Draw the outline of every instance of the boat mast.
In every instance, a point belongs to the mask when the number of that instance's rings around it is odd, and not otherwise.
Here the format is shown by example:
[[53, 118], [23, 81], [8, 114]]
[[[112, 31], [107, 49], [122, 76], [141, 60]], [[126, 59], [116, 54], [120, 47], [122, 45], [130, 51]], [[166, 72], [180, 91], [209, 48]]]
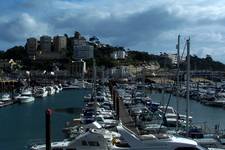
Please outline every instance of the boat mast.
[[142, 89], [144, 93], [145, 98], [146, 97], [145, 88], [145, 65], [143, 63], [142, 68], [142, 76], [143, 74], [142, 79], [142, 87], [143, 85]]
[[176, 89], [176, 106], [177, 116], [176, 120], [177, 118], [176, 123], [176, 130], [177, 132], [178, 128], [179, 123], [178, 125], [179, 113], [178, 115], [179, 109], [179, 100], [178, 96], [179, 82], [179, 70], [180, 56], [180, 35], [178, 35], [178, 39], [176, 47], [177, 49], [177, 72], [176, 76], [177, 74]]
[[186, 107], [186, 136], [188, 136], [189, 128], [189, 100], [190, 88], [189, 90], [190, 86], [190, 36], [189, 39], [185, 42], [187, 42], [187, 84], [186, 82], [187, 86], [186, 84], [187, 88], [187, 92]]
[[96, 65], [95, 58], [93, 58], [93, 84], [92, 91], [93, 89], [92, 94], [92, 96], [94, 100], [95, 110], [95, 118], [96, 116], [97, 106], [96, 93]]

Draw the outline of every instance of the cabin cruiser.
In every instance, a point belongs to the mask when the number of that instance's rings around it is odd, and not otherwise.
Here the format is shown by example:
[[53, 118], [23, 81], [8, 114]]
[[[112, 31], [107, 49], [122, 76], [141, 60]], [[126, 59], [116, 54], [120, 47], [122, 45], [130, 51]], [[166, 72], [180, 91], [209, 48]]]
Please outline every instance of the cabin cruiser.
[[105, 128], [112, 127], [113, 127], [117, 126], [118, 122], [117, 120], [105, 117], [102, 115], [97, 115], [96, 118], [95, 118], [98, 123]]
[[[73, 139], [71, 140], [66, 140], [59, 142], [55, 142], [51, 143], [51, 148], [54, 149], [66, 150], [70, 149], [83, 150], [90, 150], [88, 149], [96, 150], [207, 150], [196, 143], [194, 140], [183, 138], [165, 134], [154, 134], [142, 135], [138, 136], [130, 130], [121, 124], [116, 127], [118, 133], [112, 132], [105, 129], [90, 129], [86, 128], [86, 131], [82, 133]], [[30, 150], [45, 150], [45, 144], [40, 145], [33, 145]]]
[[[111, 146], [112, 148], [112, 142], [113, 138], [118, 138], [120, 135], [116, 132], [110, 131], [103, 128], [96, 122], [93, 122], [93, 123], [85, 125], [83, 125], [83, 132], [74, 138], [70, 140], [65, 140], [58, 142], [53, 142], [51, 143], [51, 147], [52, 149], [63, 150], [75, 150], [73, 149], [80, 150], [90, 150], [88, 149], [97, 150], [108, 150]], [[41, 144], [43, 145], [33, 145], [31, 148], [31, 150], [45, 150], [46, 147], [45, 144]]]
[[[168, 106], [169, 107], [163, 106], [159, 106], [159, 112], [162, 118], [165, 117], [165, 118], [164, 122], [166, 126], [173, 127], [175, 127], [177, 123], [177, 120], [178, 122], [178, 124], [182, 126], [183, 125], [186, 123], [186, 115], [182, 115], [177, 113], [173, 108], [174, 107]], [[189, 116], [188, 118], [190, 123], [192, 120], [192, 116]], [[178, 120], [177, 119], [178, 116]]]
[[[90, 130], [86, 132], [77, 136], [75, 139], [71, 140], [67, 140], [56, 142], [51, 143], [51, 148], [53, 149], [62, 150], [66, 150], [70, 149], [70, 150], [74, 149], [79, 150], [106, 150], [108, 149], [108, 145], [106, 140], [103, 135], [103, 134], [96, 132], [94, 130]], [[44, 150], [46, 149], [46, 145], [44, 144], [42, 145], [33, 145], [31, 148], [31, 150]]]
[[34, 94], [35, 97], [46, 97], [48, 94], [48, 92], [45, 87], [39, 87], [41, 88], [37, 88]]
[[9, 94], [8, 93], [4, 93], [6, 94], [3, 94], [0, 100], [0, 107], [8, 106], [9, 105], [13, 104], [13, 100], [11, 99]]
[[58, 84], [59, 91], [62, 91], [63, 89], [62, 84]]
[[24, 90], [21, 94], [22, 95], [17, 96], [16, 99], [21, 103], [27, 103], [32, 102], [36, 99], [32, 96], [32, 91], [29, 89]]
[[8, 93], [4, 93], [6, 94], [3, 94], [0, 100], [1, 101], [6, 102], [7, 101], [11, 101], [13, 99], [11, 99], [9, 94]]
[[173, 135], [161, 134], [152, 134], [142, 135], [138, 136], [130, 130], [123, 126], [124, 125], [118, 125], [117, 128], [118, 133], [121, 135], [119, 139], [114, 138], [113, 143], [112, 150], [120, 150], [118, 149], [125, 150], [207, 150], [196, 143], [195, 141], [190, 139], [172, 136]]
[[47, 86], [46, 89], [48, 91], [48, 95], [54, 95], [55, 93], [55, 88], [54, 90], [53, 86]]

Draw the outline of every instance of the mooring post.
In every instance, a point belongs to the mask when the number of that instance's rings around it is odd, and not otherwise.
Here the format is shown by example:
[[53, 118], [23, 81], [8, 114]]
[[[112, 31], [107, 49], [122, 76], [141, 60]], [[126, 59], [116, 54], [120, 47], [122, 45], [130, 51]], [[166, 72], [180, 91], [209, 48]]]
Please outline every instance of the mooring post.
[[46, 129], [46, 150], [51, 150], [51, 118], [52, 110], [51, 109], [47, 109], [45, 113], [46, 125], [45, 123], [46, 127], [45, 126]]
[[120, 99], [121, 101], [120, 96], [118, 96], [117, 99], [117, 116], [119, 121], [120, 115]]
[[113, 86], [112, 92], [113, 104], [113, 108], [115, 112], [116, 110], [116, 95], [115, 88]]

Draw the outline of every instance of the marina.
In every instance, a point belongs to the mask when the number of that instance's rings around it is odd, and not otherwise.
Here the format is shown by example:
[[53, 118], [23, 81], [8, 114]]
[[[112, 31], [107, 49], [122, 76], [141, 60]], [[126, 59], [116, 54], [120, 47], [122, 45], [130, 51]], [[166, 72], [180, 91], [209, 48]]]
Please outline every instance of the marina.
[[[225, 110], [222, 108], [207, 106], [206, 106], [203, 104], [194, 100], [190, 100], [190, 112], [192, 117], [193, 115], [193, 122], [195, 122], [203, 125], [205, 124], [212, 129], [216, 126], [214, 125], [219, 125], [222, 130], [224, 130], [225, 128], [225, 121], [223, 118], [225, 114]], [[162, 102], [163, 96], [163, 94], [153, 91], [154, 92], [149, 92], [149, 94], [151, 97], [153, 99], [157, 102]], [[179, 97], [179, 108], [178, 112], [185, 114], [186, 103], [186, 99]], [[176, 97], [174, 96], [173, 95], [169, 104], [175, 108], [176, 108], [177, 103], [176, 101]], [[165, 95], [164, 93], [164, 102], [167, 102], [169, 95], [167, 92]]]
[[[66, 128], [63, 127], [65, 132], [67, 133], [67, 138], [70, 138], [65, 141], [52, 143], [52, 148], [72, 148], [83, 149], [82, 146], [79, 148], [80, 143], [72, 144], [82, 139], [84, 133], [88, 137], [92, 137], [92, 133], [97, 133], [101, 135], [103, 133], [99, 133], [99, 127], [90, 125], [97, 120], [101, 128], [103, 128], [108, 132], [112, 127], [116, 127], [118, 131], [122, 130], [119, 134], [120, 136], [124, 136], [129, 139], [129, 141], [125, 140], [123, 144], [119, 142], [118, 144], [112, 145], [106, 145], [101, 148], [99, 149], [104, 149], [105, 146], [110, 147], [110, 149], [116, 149], [124, 144], [126, 145], [137, 147], [130, 141], [139, 142], [134, 139], [130, 139], [128, 133], [130, 134], [130, 131], [125, 131], [130, 129], [135, 136], [142, 136], [150, 134], [149, 136], [157, 136], [158, 132], [163, 133], [174, 134], [175, 128], [169, 129], [176, 126], [176, 114], [173, 118], [175, 117], [175, 121], [171, 124], [165, 124], [164, 125], [162, 117], [160, 117], [160, 110], [158, 118], [157, 115], [158, 109], [163, 111], [159, 106], [162, 100], [162, 94], [155, 91], [154, 92], [146, 90], [146, 94], [142, 94], [141, 91], [136, 91], [136, 96], [132, 97], [132, 89], [143, 90], [142, 88], [138, 88], [135, 84], [128, 85], [118, 84], [116, 89], [111, 87], [112, 97], [109, 90], [106, 86], [96, 86], [96, 93], [95, 97], [90, 96], [86, 96], [90, 91], [86, 93], [83, 97], [80, 97], [79, 101], [83, 104], [81, 108], [81, 116], [79, 112], [73, 117], [72, 122], [68, 123]], [[217, 114], [211, 112], [213, 111], [224, 110], [221, 109], [205, 106], [195, 101], [191, 100], [191, 106], [194, 110], [191, 110], [191, 116], [190, 120], [194, 123], [203, 123], [204, 131], [207, 127], [207, 133], [213, 134], [217, 132], [218, 133], [223, 130], [223, 122], [220, 122], [221, 118], [215, 116], [213, 121], [210, 117], [208, 118], [213, 122], [207, 122], [208, 119], [205, 117], [209, 114], [203, 111], [209, 111], [210, 114]], [[149, 114], [150, 116], [154, 115], [156, 120], [150, 122], [146, 122], [143, 119], [141, 122], [137, 120], [142, 114], [144, 118], [145, 113]], [[180, 114], [185, 114], [185, 99], [180, 99], [180, 108], [176, 111]], [[37, 143], [30, 149], [35, 150], [40, 150], [46, 147], [43, 145], [35, 146]], [[173, 96], [169, 105], [175, 107], [175, 97]], [[89, 130], [93, 130], [90, 135], [84, 132], [86, 128]], [[127, 89], [124, 91], [130, 91], [131, 95], [124, 93], [123, 88]], [[201, 109], [202, 114], [199, 114], [199, 109], [195, 109], [192, 105], [197, 107]], [[164, 94], [165, 102], [169, 95], [169, 94]], [[64, 92], [71, 91], [77, 92], [81, 90], [67, 90]], [[120, 128], [120, 126], [116, 120], [121, 121], [122, 125]], [[110, 137], [113, 135], [109, 135], [110, 141], [116, 137]], [[55, 141], [55, 135], [52, 135], [52, 140]], [[136, 107], [133, 111], [132, 104]], [[225, 112], [221, 112], [221, 116], [223, 116]], [[142, 110], [140, 112], [135, 110], [136, 109]], [[183, 120], [185, 120], [185, 116], [183, 116]], [[146, 126], [147, 123], [151, 126]], [[200, 142], [199, 139], [194, 139]], [[221, 146], [216, 147], [222, 148], [222, 144]], [[168, 117], [169, 113], [165, 115]], [[168, 118], [167, 119], [167, 123], [169, 122]], [[175, 145], [179, 147], [179, 144]], [[164, 149], [162, 146], [160, 149]], [[145, 95], [148, 97], [143, 97]], [[168, 111], [170, 108], [168, 106]], [[97, 108], [96, 105], [96, 101], [97, 103]], [[82, 130], [79, 129], [82, 127]], [[216, 130], [215, 125], [217, 128]]]
[[0, 29], [1, 31], [0, 46], [0, 150], [225, 150], [225, 53], [224, 49], [225, 41], [225, 27], [223, 23], [225, 19], [225, 1], [194, 0], [188, 1], [147, 1], [143, 0], [135, 1], [108, 1], [54, 0], [47, 1], [12, 0], [8, 1], [1, 1]]
[[5, 107], [0, 109], [0, 130], [1, 134], [0, 139], [1, 140], [0, 145], [1, 149], [10, 150], [16, 149], [17, 150], [21, 150], [28, 149], [28, 146], [34, 143], [41, 143], [45, 141], [45, 110], [49, 108], [55, 109], [59, 109], [58, 112], [54, 112], [52, 118], [52, 135], [54, 140], [64, 139], [64, 134], [62, 133], [62, 129], [65, 125], [66, 122], [79, 115], [80, 111], [83, 106], [83, 101], [81, 100], [89, 91], [85, 89], [84, 90], [65, 90], [52, 96], [41, 98], [36, 98], [35, 102], [24, 104], [19, 104], [19, 103]]
[[[138, 142], [138, 138], [150, 138], [144, 136], [151, 136], [151, 138], [158, 138], [159, 134], [166, 134], [177, 137], [186, 137], [187, 132], [185, 131], [187, 119], [186, 114], [186, 108], [187, 101], [185, 97], [185, 87], [178, 90], [179, 95], [176, 94], [172, 84], [142, 84], [139, 82], [122, 84], [114, 80], [104, 83], [98, 81], [98, 83], [91, 83], [83, 81], [74, 80], [55, 84], [50, 84], [43, 86], [24, 87], [20, 89], [21, 94], [11, 94], [3, 93], [1, 101], [5, 103], [8, 101], [12, 102], [10, 105], [0, 108], [0, 114], [10, 114], [1, 116], [1, 127], [3, 135], [1, 139], [3, 143], [2, 147], [6, 147], [6, 149], [25, 149], [40, 150], [45, 149], [45, 145], [38, 145], [44, 143], [47, 138], [45, 135], [46, 130], [44, 112], [49, 109], [52, 109], [51, 126], [52, 130], [50, 142], [57, 141], [59, 142], [52, 145], [54, 149], [58, 147], [70, 148], [75, 148], [79, 149], [79, 142], [75, 145], [71, 143], [76, 143], [78, 139], [83, 137], [85, 130], [93, 130], [90, 135], [84, 135], [92, 138], [92, 132], [101, 135], [104, 128], [104, 132], [110, 132], [114, 133], [107, 136], [111, 144], [115, 138], [118, 143], [112, 145], [103, 142], [103, 150], [107, 147], [110, 149], [117, 149], [122, 146], [129, 147], [131, 146], [136, 147], [130, 140], [134, 142]], [[190, 137], [205, 147], [209, 143], [205, 143], [203, 136], [210, 135], [209, 139], [215, 143], [206, 147], [220, 148], [224, 148], [222, 140], [225, 132], [225, 122], [223, 118], [225, 111], [222, 107], [214, 107], [201, 102], [204, 97], [200, 97], [196, 100], [191, 98], [189, 104], [189, 115], [188, 120], [190, 129], [188, 133], [189, 139]], [[201, 88], [207, 89], [216, 90], [214, 86], [206, 84]], [[10, 140], [19, 139], [14, 145], [10, 144]], [[121, 144], [121, 136], [127, 137], [129, 141], [124, 140]], [[220, 85], [219, 91], [223, 91], [223, 84]], [[136, 140], [128, 136], [139, 136]], [[17, 129], [7, 124], [19, 126]], [[192, 83], [191, 90], [196, 91]], [[11, 138], [12, 133], [18, 133]], [[92, 125], [93, 122], [97, 122], [97, 124]], [[121, 133], [114, 132], [121, 130]], [[97, 130], [101, 127], [101, 132]], [[21, 118], [18, 123], [18, 117]], [[17, 117], [14, 119], [15, 113]], [[198, 93], [202, 90], [197, 90]], [[223, 96], [222, 92], [219, 94]], [[205, 92], [205, 95], [209, 93]], [[103, 140], [107, 137], [103, 137]], [[164, 149], [162, 146], [160, 149]]]

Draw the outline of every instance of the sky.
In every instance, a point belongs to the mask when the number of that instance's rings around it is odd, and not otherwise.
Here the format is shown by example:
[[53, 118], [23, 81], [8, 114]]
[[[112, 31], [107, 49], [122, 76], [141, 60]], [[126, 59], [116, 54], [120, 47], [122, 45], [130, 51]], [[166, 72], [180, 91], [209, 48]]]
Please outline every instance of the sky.
[[211, 55], [213, 59], [225, 63], [225, 1], [223, 0], [161, 0], [8, 0], [6, 1], [0, 1], [0, 49], [4, 50], [17, 45], [25, 45], [27, 37], [34, 37], [38, 38], [42, 35], [62, 35], [66, 33], [71, 36], [74, 34], [74, 31], [78, 31], [87, 38], [95, 35], [99, 38], [101, 42], [110, 44], [114, 46], [122, 46], [127, 49], [145, 51], [155, 54], [159, 54], [160, 52], [175, 53], [178, 33], [181, 35], [181, 49], [183, 49], [185, 41], [189, 36], [191, 39], [191, 54], [204, 58], [207, 54]]

